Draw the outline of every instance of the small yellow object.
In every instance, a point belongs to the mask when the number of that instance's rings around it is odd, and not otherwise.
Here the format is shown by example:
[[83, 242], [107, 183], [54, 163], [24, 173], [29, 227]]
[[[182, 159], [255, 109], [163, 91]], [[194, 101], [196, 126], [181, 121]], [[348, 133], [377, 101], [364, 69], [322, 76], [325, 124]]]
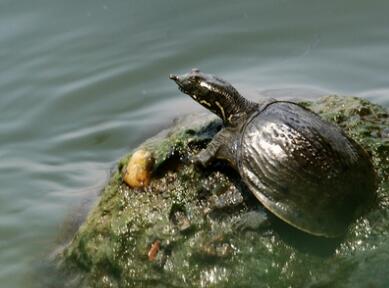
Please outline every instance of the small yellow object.
[[130, 159], [126, 168], [124, 172], [123, 179], [130, 187], [137, 188], [145, 187], [149, 184], [151, 176], [151, 172], [154, 163], [154, 159], [152, 155], [149, 151], [141, 149], [135, 152]]

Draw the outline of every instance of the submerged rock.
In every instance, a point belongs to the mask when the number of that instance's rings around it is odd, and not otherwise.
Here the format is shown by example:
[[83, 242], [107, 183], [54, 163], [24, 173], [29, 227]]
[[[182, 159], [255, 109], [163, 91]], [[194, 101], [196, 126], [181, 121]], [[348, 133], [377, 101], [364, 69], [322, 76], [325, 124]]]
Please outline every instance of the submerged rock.
[[307, 235], [283, 223], [268, 213], [243, 185], [238, 175], [222, 162], [217, 162], [209, 169], [196, 168], [190, 161], [191, 157], [203, 148], [221, 127], [221, 121], [209, 113], [191, 115], [178, 119], [171, 128], [148, 140], [136, 149], [152, 153], [151, 179], [148, 185], [131, 188], [122, 180], [131, 155], [124, 156], [97, 204], [92, 210], [72, 241], [60, 256], [60, 268], [70, 276], [68, 286], [81, 287], [210, 287], [386, 287], [389, 282], [389, 268], [386, 264], [389, 258], [389, 224], [389, 141], [387, 132], [389, 125], [388, 110], [367, 101], [352, 97], [327, 96], [315, 102], [307, 102], [303, 104], [327, 119], [338, 124], [353, 138], [364, 146], [371, 154], [380, 179], [378, 205], [354, 223], [342, 239], [324, 239]]

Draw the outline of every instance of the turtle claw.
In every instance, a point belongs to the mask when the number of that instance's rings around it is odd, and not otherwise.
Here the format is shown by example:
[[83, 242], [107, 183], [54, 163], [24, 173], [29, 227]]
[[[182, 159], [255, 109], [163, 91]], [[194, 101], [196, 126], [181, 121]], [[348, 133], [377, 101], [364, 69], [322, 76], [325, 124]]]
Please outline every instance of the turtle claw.
[[201, 162], [197, 156], [198, 155], [195, 155], [189, 158], [190, 163], [191, 163], [197, 166], [204, 166], [202, 162]]
[[210, 162], [211, 161], [213, 157], [209, 153], [207, 150], [202, 150], [201, 152], [196, 155], [195, 155], [191, 158], [191, 162], [196, 165], [204, 167], [207, 167]]

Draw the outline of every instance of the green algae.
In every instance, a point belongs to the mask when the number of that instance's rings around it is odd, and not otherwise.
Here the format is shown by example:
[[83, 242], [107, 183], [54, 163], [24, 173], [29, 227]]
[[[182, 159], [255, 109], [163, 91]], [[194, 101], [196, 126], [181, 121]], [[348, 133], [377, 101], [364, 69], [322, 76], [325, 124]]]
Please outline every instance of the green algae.
[[[66, 271], [75, 287], [324, 287], [387, 287], [389, 283], [389, 268], [386, 264], [389, 260], [389, 141], [386, 130], [389, 126], [388, 111], [381, 107], [355, 97], [328, 96], [315, 102], [305, 102], [304, 105], [340, 126], [371, 153], [379, 178], [379, 205], [351, 225], [349, 232], [341, 239], [324, 239], [310, 236], [290, 227], [266, 212], [241, 183], [237, 175], [221, 162], [206, 170], [194, 167], [189, 159], [207, 144], [220, 127], [220, 121], [210, 114], [190, 115], [177, 121], [171, 128], [146, 141], [139, 147], [153, 152], [156, 162], [151, 183], [146, 189], [130, 189], [122, 181], [121, 174], [131, 154], [124, 156], [98, 202], [71, 242], [59, 257], [62, 271]], [[162, 244], [153, 262], [149, 260], [148, 253], [152, 244], [157, 240]]]

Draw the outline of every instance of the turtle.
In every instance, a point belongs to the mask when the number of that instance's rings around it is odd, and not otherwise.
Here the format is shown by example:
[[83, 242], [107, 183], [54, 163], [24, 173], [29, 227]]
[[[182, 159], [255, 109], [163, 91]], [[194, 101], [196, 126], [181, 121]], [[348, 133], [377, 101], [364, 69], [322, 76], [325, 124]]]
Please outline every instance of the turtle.
[[181, 75], [171, 74], [169, 78], [175, 81], [180, 91], [186, 94], [222, 119], [223, 127], [213, 138], [207, 147], [194, 156], [194, 162], [207, 168], [215, 159], [224, 160], [237, 171], [243, 182], [265, 208], [280, 219], [294, 227], [309, 234], [329, 238], [335, 238], [344, 235], [353, 221], [364, 213], [376, 201], [377, 178], [369, 153], [359, 144], [351, 138], [339, 127], [323, 119], [312, 111], [297, 103], [291, 101], [268, 98], [255, 102], [245, 99], [229, 82], [210, 74], [206, 74], [197, 69], [192, 69], [189, 73]]

